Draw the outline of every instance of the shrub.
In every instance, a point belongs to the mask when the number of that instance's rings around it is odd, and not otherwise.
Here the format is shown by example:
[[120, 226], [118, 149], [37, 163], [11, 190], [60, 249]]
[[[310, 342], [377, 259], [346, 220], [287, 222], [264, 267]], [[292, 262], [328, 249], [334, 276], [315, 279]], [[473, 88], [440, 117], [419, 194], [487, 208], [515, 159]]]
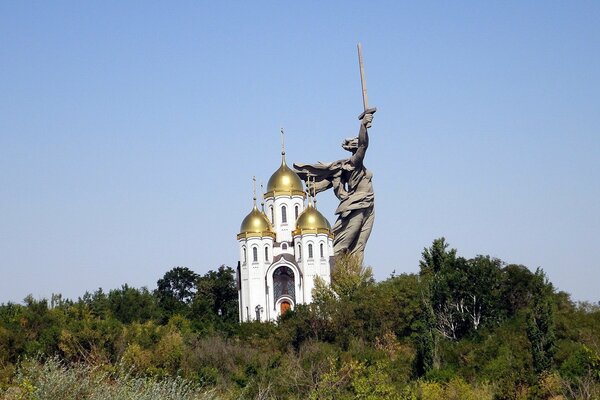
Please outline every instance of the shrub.
[[197, 400], [211, 399], [215, 398], [214, 393], [201, 390], [193, 384], [180, 378], [168, 378], [160, 380], [133, 376], [123, 371], [111, 372], [102, 366], [87, 366], [82, 364], [66, 365], [54, 357], [43, 362], [39, 360], [28, 360], [23, 362], [17, 374], [15, 384], [5, 392], [3, 398], [30, 400], [38, 399], [51, 400], [78, 400], [82, 399], [97, 400]]

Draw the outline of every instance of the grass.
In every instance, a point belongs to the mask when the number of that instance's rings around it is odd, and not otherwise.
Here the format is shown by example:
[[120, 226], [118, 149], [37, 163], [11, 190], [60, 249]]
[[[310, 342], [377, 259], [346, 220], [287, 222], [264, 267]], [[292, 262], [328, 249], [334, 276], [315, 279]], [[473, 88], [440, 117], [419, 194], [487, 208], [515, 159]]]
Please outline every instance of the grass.
[[192, 383], [180, 378], [166, 378], [159, 380], [150, 378], [133, 376], [121, 368], [115, 368], [104, 366], [89, 366], [82, 364], [66, 365], [54, 357], [43, 362], [39, 360], [28, 360], [23, 362], [17, 374], [14, 385], [0, 393], [0, 398], [6, 400], [112, 400], [208, 400], [219, 399], [214, 392], [201, 389]]

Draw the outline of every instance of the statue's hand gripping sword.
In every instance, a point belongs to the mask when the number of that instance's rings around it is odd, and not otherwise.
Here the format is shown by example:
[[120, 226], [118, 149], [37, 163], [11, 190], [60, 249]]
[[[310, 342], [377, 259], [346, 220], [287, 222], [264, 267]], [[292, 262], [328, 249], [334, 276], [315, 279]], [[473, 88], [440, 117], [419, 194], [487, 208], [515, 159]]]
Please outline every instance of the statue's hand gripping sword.
[[[364, 62], [362, 52], [362, 46], [359, 42], [357, 46], [358, 52], [359, 66], [362, 90], [362, 94], [364, 110], [359, 116], [359, 120], [362, 120], [365, 114], [372, 114], [376, 112], [377, 108], [369, 108], [368, 103], [368, 96], [367, 91], [366, 80], [364, 70]], [[367, 127], [368, 128], [370, 127], [370, 123]]]

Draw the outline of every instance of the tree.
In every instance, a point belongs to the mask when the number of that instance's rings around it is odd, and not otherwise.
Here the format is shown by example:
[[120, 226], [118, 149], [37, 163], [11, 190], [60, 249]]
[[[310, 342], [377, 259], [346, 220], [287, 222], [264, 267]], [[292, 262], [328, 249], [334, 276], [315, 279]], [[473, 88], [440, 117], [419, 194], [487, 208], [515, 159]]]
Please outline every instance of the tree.
[[372, 269], [363, 265], [360, 257], [347, 253], [337, 257], [331, 277], [331, 289], [341, 298], [348, 299], [352, 298], [362, 289], [374, 283]]
[[364, 267], [360, 258], [350, 254], [345, 254], [337, 257], [331, 280], [331, 285], [326, 285], [322, 279], [315, 279], [315, 287], [313, 291], [313, 306], [310, 310], [312, 318], [311, 326], [315, 327], [314, 331], [319, 331], [329, 337], [327, 330], [335, 333], [331, 339], [340, 343], [343, 348], [347, 347], [352, 339], [369, 336], [374, 329], [376, 315], [373, 312], [372, 304], [365, 299], [374, 299], [376, 288], [370, 267]]
[[527, 320], [527, 336], [531, 344], [531, 349], [534, 371], [539, 375], [550, 369], [555, 351], [556, 351], [554, 327], [554, 315], [551, 301], [552, 287], [548, 282], [544, 273], [539, 267], [535, 274], [535, 284], [532, 301], [532, 305]]
[[185, 267], [175, 267], [166, 273], [162, 278], [157, 281], [157, 288], [155, 292], [161, 306], [165, 312], [167, 318], [174, 313], [185, 313], [187, 310], [187, 306], [193, 299], [196, 292], [196, 283], [199, 277], [195, 272]]
[[438, 273], [446, 266], [454, 262], [456, 258], [456, 249], [447, 250], [449, 246], [444, 237], [442, 237], [434, 240], [430, 248], [424, 248], [422, 255], [422, 260], [419, 262], [421, 275], [429, 275]]
[[424, 302], [424, 309], [421, 314], [421, 317], [417, 324], [417, 331], [415, 335], [415, 347], [416, 353], [413, 362], [413, 370], [415, 375], [419, 377], [424, 375], [435, 367], [436, 340], [435, 325], [435, 316], [429, 302]]
[[424, 249], [420, 263], [422, 277], [429, 285], [427, 300], [431, 302], [431, 306], [425, 305], [433, 310], [437, 329], [443, 336], [455, 340], [473, 331], [477, 331], [482, 324], [498, 322], [501, 317], [501, 311], [500, 292], [502, 280], [502, 261], [486, 256], [478, 256], [469, 260], [462, 257], [457, 257], [455, 249], [448, 250], [449, 245], [443, 237], [435, 240], [430, 248]]
[[145, 287], [138, 289], [130, 287], [125, 283], [120, 289], [110, 290], [107, 298], [109, 310], [116, 319], [123, 323], [130, 323], [135, 321], [139, 322], [143, 322], [159, 317], [159, 310], [156, 303], [156, 299]]
[[232, 268], [222, 265], [215, 271], [210, 271], [197, 279], [197, 290], [192, 304], [193, 314], [201, 319], [220, 320], [227, 322], [234, 323], [238, 322], [238, 296], [235, 278], [235, 272]]

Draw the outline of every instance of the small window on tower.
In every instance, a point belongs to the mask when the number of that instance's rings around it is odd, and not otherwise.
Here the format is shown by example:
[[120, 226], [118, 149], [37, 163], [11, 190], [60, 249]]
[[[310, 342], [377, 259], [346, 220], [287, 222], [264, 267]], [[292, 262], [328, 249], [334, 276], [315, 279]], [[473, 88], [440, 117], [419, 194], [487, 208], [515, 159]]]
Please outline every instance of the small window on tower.
[[244, 247], [242, 248], [243, 256], [243, 263], [246, 263], [247, 261], [246, 248]]
[[258, 262], [258, 251], [257, 247], [253, 247], [253, 262]]
[[288, 245], [285, 243], [283, 243], [281, 247], [282, 247], [282, 250], [286, 250], [288, 249]]
[[324, 258], [324, 244], [322, 243], [320, 243], [320, 257], [323, 258]]
[[297, 220], [299, 216], [299, 207], [297, 204], [295, 207], [295, 219]]
[[308, 258], [311, 259], [313, 258], [313, 246], [312, 244], [308, 244]]
[[284, 204], [281, 208], [282, 219], [282, 223], [287, 223], [287, 210], [285, 205]]
[[274, 211], [273, 206], [270, 207], [271, 219], [271, 223], [273, 224], [275, 223], [274, 218]]
[[298, 246], [298, 260], [302, 259], [302, 248], [300, 244]]
[[269, 261], [269, 248], [267, 247], [266, 246], [264, 250], [265, 252], [265, 261]]

